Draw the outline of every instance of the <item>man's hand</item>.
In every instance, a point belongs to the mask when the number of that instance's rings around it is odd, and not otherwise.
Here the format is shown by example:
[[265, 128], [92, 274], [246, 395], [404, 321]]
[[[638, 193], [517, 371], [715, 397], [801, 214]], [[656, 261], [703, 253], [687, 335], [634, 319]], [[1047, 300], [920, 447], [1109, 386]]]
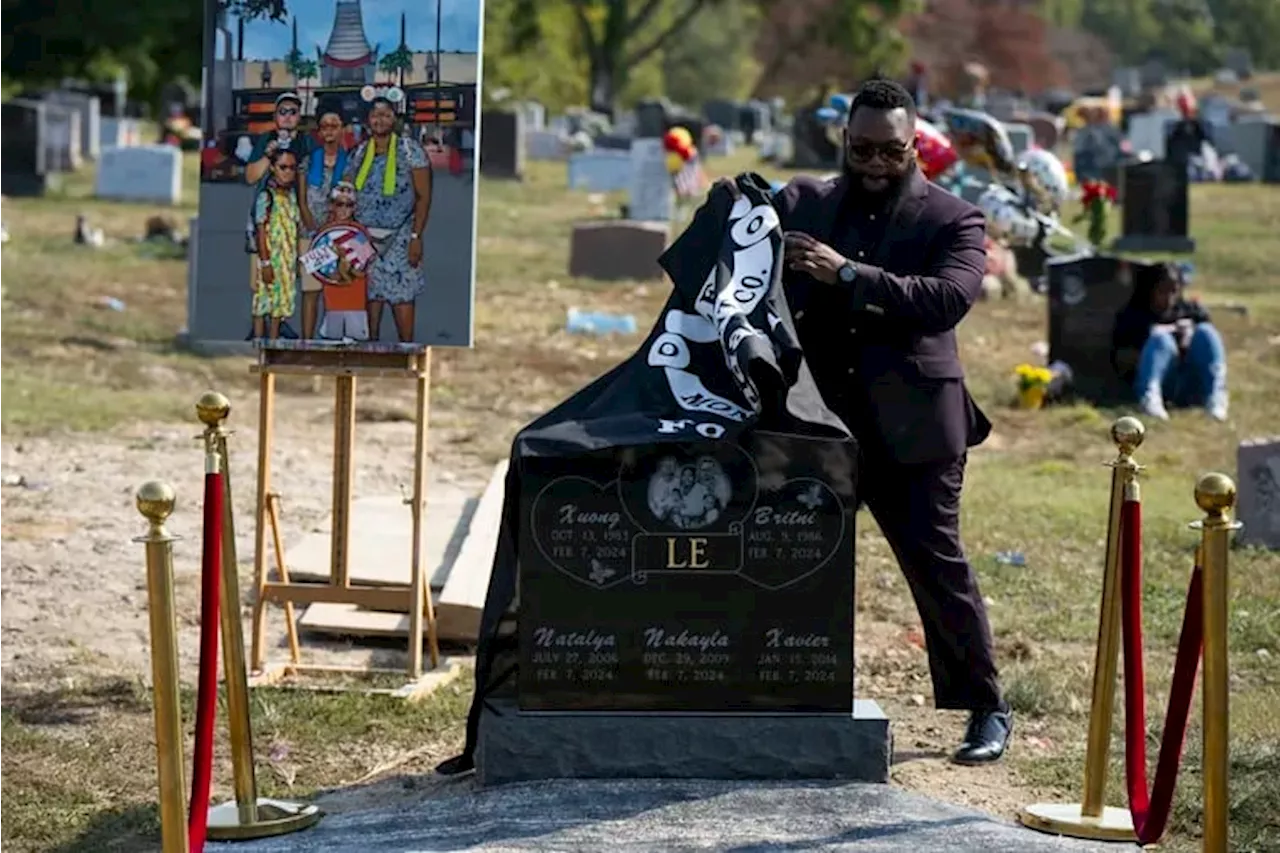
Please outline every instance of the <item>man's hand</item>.
[[834, 284], [838, 282], [839, 271], [848, 261], [831, 247], [802, 232], [788, 232], [784, 235], [785, 247], [785, 259], [790, 269], [806, 273], [824, 284]]

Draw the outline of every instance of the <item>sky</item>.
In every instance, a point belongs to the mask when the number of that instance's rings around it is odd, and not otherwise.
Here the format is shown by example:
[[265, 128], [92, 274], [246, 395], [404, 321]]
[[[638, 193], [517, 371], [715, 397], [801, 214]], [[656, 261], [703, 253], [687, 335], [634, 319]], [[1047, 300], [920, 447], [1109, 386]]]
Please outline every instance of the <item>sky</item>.
[[[401, 13], [406, 12], [407, 44], [415, 52], [435, 51], [436, 45], [436, 16], [437, 0], [362, 0], [365, 34], [371, 45], [377, 45], [382, 56], [398, 47]], [[442, 13], [440, 47], [441, 51], [479, 52], [479, 32], [483, 0], [439, 0]], [[288, 0], [289, 15], [297, 17], [299, 47], [304, 55], [314, 59], [317, 44], [322, 50], [327, 42], [334, 18], [335, 0]], [[292, 17], [280, 22], [257, 20], [245, 25], [245, 59], [282, 59], [292, 46]], [[236, 32], [237, 22], [233, 18], [227, 22], [232, 33]]]

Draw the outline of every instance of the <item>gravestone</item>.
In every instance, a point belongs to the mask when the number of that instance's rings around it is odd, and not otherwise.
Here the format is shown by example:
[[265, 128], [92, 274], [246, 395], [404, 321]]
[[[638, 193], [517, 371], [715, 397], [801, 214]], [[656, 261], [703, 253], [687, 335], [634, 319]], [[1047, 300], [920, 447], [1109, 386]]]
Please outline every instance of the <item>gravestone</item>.
[[482, 111], [480, 141], [480, 173], [486, 177], [521, 180], [523, 176], [525, 150], [523, 116], [519, 111], [488, 109]]
[[1113, 250], [1120, 252], [1160, 252], [1189, 253], [1195, 251], [1195, 241], [1188, 236], [1189, 222], [1189, 180], [1186, 168], [1167, 161], [1126, 164], [1121, 170], [1122, 234], [1114, 243]]
[[1030, 124], [1015, 122], [1005, 122], [1004, 126], [1011, 142], [1015, 156], [1019, 156], [1032, 148], [1036, 141], [1034, 128]]
[[50, 92], [46, 97], [47, 101], [74, 109], [80, 115], [78, 120], [80, 133], [79, 152], [84, 159], [96, 160], [100, 149], [100, 101], [98, 97], [82, 93], [61, 90]]
[[538, 101], [525, 101], [519, 106], [524, 119], [524, 128], [528, 131], [539, 131], [546, 128], [546, 107]]
[[1280, 435], [1242, 441], [1238, 447], [1237, 468], [1238, 499], [1236, 518], [1244, 524], [1236, 536], [1237, 544], [1258, 545], [1271, 549], [1280, 549]]
[[1250, 51], [1246, 48], [1232, 47], [1225, 52], [1223, 63], [1224, 67], [1233, 71], [1239, 80], [1249, 80], [1253, 74], [1253, 64]]
[[596, 149], [615, 151], [629, 151], [635, 138], [620, 132], [613, 132], [611, 133], [604, 133], [595, 137], [593, 141]]
[[629, 219], [646, 222], [668, 222], [672, 217], [674, 205], [674, 189], [666, 164], [666, 152], [661, 139], [642, 138], [634, 140], [630, 149], [631, 169], [629, 187]]
[[637, 106], [634, 113], [636, 119], [635, 134], [636, 138], [645, 138], [662, 137], [666, 131], [668, 124], [669, 110], [666, 104], [660, 100], [643, 100]]
[[584, 190], [592, 192], [611, 192], [627, 190], [630, 180], [631, 159], [630, 150], [603, 150], [599, 148], [587, 151], [576, 152], [569, 157], [567, 165], [568, 188], [572, 190]]
[[1132, 402], [1133, 392], [1123, 381], [1112, 364], [1111, 341], [1117, 315], [1130, 301], [1137, 277], [1156, 274], [1156, 267], [1150, 263], [1131, 261], [1108, 255], [1053, 257], [1045, 263], [1048, 288], [1049, 362], [1061, 361], [1070, 366], [1074, 375], [1073, 393], [1080, 398], [1102, 405]]
[[0, 104], [0, 171], [2, 175], [0, 190], [5, 196], [23, 197], [43, 195], [47, 184], [46, 149], [43, 138], [45, 103], [23, 99], [15, 99]]
[[744, 130], [741, 124], [742, 112], [742, 105], [733, 101], [721, 99], [706, 102], [703, 107], [703, 114], [709, 123], [717, 125], [727, 132]]
[[121, 118], [110, 116], [101, 116], [99, 120], [100, 133], [99, 138], [99, 151], [112, 148], [136, 146], [141, 144], [141, 134], [137, 120], [130, 118]]
[[567, 159], [569, 149], [566, 140], [559, 134], [552, 131], [538, 130], [525, 133], [525, 151], [527, 159], [534, 161], [563, 161]]
[[45, 147], [46, 166], [49, 172], [73, 172], [81, 166], [80, 144], [79, 113], [74, 109], [65, 105], [45, 101], [43, 140]]
[[1270, 121], [1241, 121], [1224, 128], [1222, 134], [1222, 148], [1236, 155], [1259, 180], [1268, 183], [1280, 183], [1280, 122]]
[[481, 785], [557, 776], [777, 779], [816, 778], [887, 782], [891, 753], [888, 721], [874, 702], [853, 699], [854, 518], [856, 470], [839, 443], [750, 431], [736, 441], [635, 446], [583, 458], [525, 459], [520, 493], [520, 557], [517, 697], [491, 700], [499, 712], [485, 718], [476, 766]]
[[182, 194], [182, 153], [177, 147], [164, 144], [108, 149], [102, 152], [95, 182], [95, 196], [102, 199], [175, 205], [180, 202]]
[[1153, 160], [1164, 160], [1167, 135], [1170, 126], [1181, 118], [1176, 111], [1169, 109], [1157, 109], [1149, 112], [1130, 116], [1126, 136], [1135, 155], [1148, 152]]
[[570, 247], [569, 272], [571, 276], [604, 281], [623, 280], [659, 280], [664, 274], [656, 261], [665, 249], [669, 235], [669, 224], [664, 222], [644, 222], [628, 220], [603, 220], [576, 223], [573, 228]]

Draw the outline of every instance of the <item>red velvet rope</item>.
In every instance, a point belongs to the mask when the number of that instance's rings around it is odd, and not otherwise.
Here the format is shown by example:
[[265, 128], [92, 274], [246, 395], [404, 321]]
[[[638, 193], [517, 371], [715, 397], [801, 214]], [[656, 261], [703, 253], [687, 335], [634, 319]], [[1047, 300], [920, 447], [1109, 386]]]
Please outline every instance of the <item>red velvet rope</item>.
[[212, 771], [214, 725], [216, 714], [218, 674], [217, 665], [219, 630], [219, 611], [223, 506], [223, 474], [207, 473], [205, 483], [203, 533], [200, 663], [192, 776], [192, 789], [188, 822], [188, 839], [190, 853], [201, 853], [205, 846]]
[[1141, 544], [1141, 503], [1136, 500], [1125, 500], [1121, 510], [1121, 551], [1125, 705], [1126, 775], [1130, 810], [1138, 842], [1145, 845], [1155, 843], [1164, 834], [1171, 808], [1201, 654], [1203, 634], [1202, 571], [1197, 559], [1189, 586], [1153, 787], [1148, 786], [1146, 752], [1145, 686], [1143, 670]]

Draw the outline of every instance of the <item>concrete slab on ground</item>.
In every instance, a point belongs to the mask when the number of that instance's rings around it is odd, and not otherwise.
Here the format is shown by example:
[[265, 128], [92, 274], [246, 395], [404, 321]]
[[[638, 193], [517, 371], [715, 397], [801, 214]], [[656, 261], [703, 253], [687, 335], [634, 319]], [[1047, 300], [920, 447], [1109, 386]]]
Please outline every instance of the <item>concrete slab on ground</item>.
[[[444, 783], [422, 782], [423, 795], [404, 798], [394, 806], [328, 815], [314, 828], [294, 835], [234, 844], [236, 853], [422, 853], [442, 851], [593, 853], [680, 853], [684, 851], [724, 851], [728, 853], [788, 853], [792, 851], [855, 851], [861, 853], [1108, 853], [1138, 850], [1134, 845], [1088, 842], [1045, 835], [997, 818], [881, 784], [855, 783], [777, 783], [670, 780], [557, 780], [477, 789], [472, 779]], [[207, 845], [209, 850], [231, 850], [233, 845]]]

